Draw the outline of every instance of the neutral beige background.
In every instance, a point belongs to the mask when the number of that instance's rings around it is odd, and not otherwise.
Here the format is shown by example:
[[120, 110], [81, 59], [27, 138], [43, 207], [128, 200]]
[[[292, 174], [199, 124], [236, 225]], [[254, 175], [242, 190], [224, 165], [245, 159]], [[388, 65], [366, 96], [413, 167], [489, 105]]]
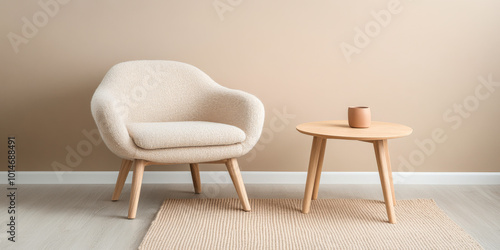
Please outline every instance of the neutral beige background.
[[[264, 136], [254, 154], [240, 160], [242, 169], [249, 171], [306, 171], [312, 138], [296, 131], [295, 126], [303, 122], [333, 119], [345, 119], [349, 105], [366, 105], [371, 106], [374, 120], [397, 122], [414, 127], [414, 135], [390, 141], [393, 165], [395, 171], [500, 171], [500, 86], [473, 107], [475, 90], [480, 83], [478, 77], [492, 75], [494, 81], [500, 82], [500, 1], [409, 1], [401, 0], [400, 14], [393, 14], [390, 22], [348, 63], [340, 48], [343, 42], [353, 44], [355, 29], [375, 20], [370, 11], [386, 10], [389, 1], [336, 1], [244, 0], [231, 11], [223, 13], [224, 21], [219, 17], [212, 0], [126, 1], [73, 0], [59, 9], [27, 44], [20, 44], [16, 54], [7, 37], [10, 31], [20, 36], [24, 17], [31, 19], [43, 10], [36, 1], [1, 1], [0, 6], [0, 72], [2, 88], [0, 93], [1, 121], [0, 145], [6, 145], [7, 135], [16, 135], [18, 145], [18, 170], [52, 171], [55, 161], [75, 171], [118, 170], [120, 161], [103, 144], [97, 145], [80, 161], [70, 166], [66, 161], [68, 147], [74, 149], [87, 142], [82, 130], [90, 131], [96, 128], [90, 113], [90, 98], [107, 70], [118, 62], [139, 59], [159, 59], [183, 61], [197, 66], [222, 85], [251, 92], [263, 101], [267, 112]], [[372, 147], [364, 143], [329, 140], [327, 147], [324, 171], [376, 171]], [[467, 99], [473, 111], [454, 129], [455, 122], [446, 122], [442, 116], [456, 104], [461, 104]], [[447, 138], [425, 157], [415, 141], [429, 139], [433, 130], [441, 127]], [[186, 166], [150, 167], [154, 169], [188, 170]], [[203, 170], [223, 170], [224, 166], [204, 166]], [[277, 114], [285, 109], [291, 115], [283, 120]], [[6, 160], [6, 149], [2, 147], [0, 158]], [[405, 161], [414, 161], [411, 166], [403, 167]], [[490, 93], [483, 87], [481, 94]]]

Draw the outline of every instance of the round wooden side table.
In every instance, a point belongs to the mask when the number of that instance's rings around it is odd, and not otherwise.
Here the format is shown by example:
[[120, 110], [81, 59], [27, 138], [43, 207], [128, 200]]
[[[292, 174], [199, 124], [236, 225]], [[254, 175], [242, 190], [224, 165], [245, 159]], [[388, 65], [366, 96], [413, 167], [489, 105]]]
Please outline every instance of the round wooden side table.
[[301, 133], [313, 136], [312, 146], [309, 164], [302, 210], [303, 213], [308, 213], [310, 209], [311, 200], [316, 200], [318, 195], [318, 191], [327, 139], [334, 139], [355, 140], [372, 143], [374, 147], [382, 189], [389, 221], [392, 224], [396, 223], [396, 219], [394, 211], [394, 206], [396, 202], [394, 192], [391, 167], [387, 140], [407, 136], [411, 134], [413, 130], [409, 127], [400, 124], [383, 122], [372, 121], [369, 128], [351, 128], [346, 120], [335, 120], [329, 121], [311, 122], [298, 125], [296, 128]]

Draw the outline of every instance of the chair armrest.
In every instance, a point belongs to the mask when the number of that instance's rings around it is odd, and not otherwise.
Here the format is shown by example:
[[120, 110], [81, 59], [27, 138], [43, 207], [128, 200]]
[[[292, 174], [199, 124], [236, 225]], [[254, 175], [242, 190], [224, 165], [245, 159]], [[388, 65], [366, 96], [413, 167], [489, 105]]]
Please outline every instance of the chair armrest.
[[238, 127], [244, 131], [246, 135], [246, 140], [242, 143], [243, 149], [245, 154], [252, 149], [259, 139], [261, 135], [263, 127], [265, 115], [265, 111], [264, 106], [260, 100], [255, 96], [245, 92], [221, 87], [211, 94], [207, 111], [204, 115], [205, 120], [232, 125]]
[[128, 107], [122, 103], [120, 101], [112, 92], [101, 89], [94, 94], [91, 101], [91, 112], [103, 140], [109, 149], [121, 158], [131, 159], [137, 150], [133, 141], [128, 132], [125, 122], [128, 116]]

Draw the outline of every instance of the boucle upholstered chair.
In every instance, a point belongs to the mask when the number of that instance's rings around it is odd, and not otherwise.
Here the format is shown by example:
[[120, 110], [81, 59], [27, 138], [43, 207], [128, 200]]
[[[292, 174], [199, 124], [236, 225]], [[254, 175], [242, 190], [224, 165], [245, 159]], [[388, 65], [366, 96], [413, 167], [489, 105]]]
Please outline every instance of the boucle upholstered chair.
[[198, 163], [225, 163], [244, 210], [251, 210], [236, 158], [248, 153], [257, 142], [261, 134], [264, 120], [264, 108], [262, 103], [254, 96], [242, 91], [230, 89], [221, 86], [196, 67], [183, 63], [171, 61], [131, 61], [118, 64], [111, 68], [95, 91], [91, 103], [92, 114], [105, 144], [115, 154], [123, 159], [112, 198], [112, 200], [118, 200], [129, 171], [133, 165], [133, 175], [128, 218], [135, 218], [145, 166], [189, 163], [195, 191], [200, 194], [201, 190]]

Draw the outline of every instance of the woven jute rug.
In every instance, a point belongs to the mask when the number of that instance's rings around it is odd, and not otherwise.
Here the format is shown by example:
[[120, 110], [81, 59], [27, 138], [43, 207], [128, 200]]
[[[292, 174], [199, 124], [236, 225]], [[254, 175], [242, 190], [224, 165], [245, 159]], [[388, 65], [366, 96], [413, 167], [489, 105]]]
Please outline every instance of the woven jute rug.
[[166, 200], [162, 206], [140, 245], [139, 249], [482, 249], [480, 245], [441, 210], [433, 200], [422, 199], [416, 200], [398, 200], [396, 207], [397, 224], [388, 224], [385, 205], [382, 201], [351, 199], [325, 199], [312, 201], [310, 214], [304, 214], [300, 212], [302, 200], [296, 199], [251, 199], [252, 212], [245, 212], [240, 209], [239, 199], [181, 199], [179, 200]]

